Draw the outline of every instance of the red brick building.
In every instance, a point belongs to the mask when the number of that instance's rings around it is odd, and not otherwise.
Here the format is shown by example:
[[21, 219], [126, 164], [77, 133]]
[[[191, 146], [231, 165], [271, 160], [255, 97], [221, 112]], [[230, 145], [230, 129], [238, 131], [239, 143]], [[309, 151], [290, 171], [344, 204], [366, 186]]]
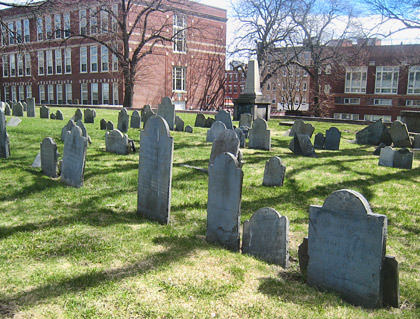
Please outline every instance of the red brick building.
[[[107, 41], [107, 35], [118, 33], [119, 29], [114, 17], [97, 8], [105, 4], [118, 16], [121, 10], [120, 1], [100, 0], [90, 0], [78, 2], [68, 0], [66, 5], [52, 5], [35, 11], [24, 8], [11, 8], [0, 11], [0, 15], [5, 23], [1, 31], [0, 45], [0, 96], [3, 101], [18, 100], [34, 97], [37, 103], [54, 104], [106, 104], [121, 105], [123, 100], [124, 80], [121, 67], [116, 56], [104, 45], [80, 36], [73, 36], [81, 33], [93, 36], [103, 41]], [[226, 11], [187, 0], [174, 7], [166, 7], [165, 12], [155, 12], [147, 25], [151, 30], [164, 21], [167, 25], [163, 32], [170, 36], [178, 33], [174, 42], [165, 42], [154, 46], [152, 53], [139, 63], [134, 89], [133, 106], [139, 108], [146, 104], [156, 106], [164, 96], [170, 96], [178, 108], [199, 108], [212, 103], [223, 104], [223, 90], [226, 43]], [[140, 34], [134, 34], [130, 42], [130, 53], [140, 39]], [[135, 11], [127, 19], [129, 25], [134, 23]], [[119, 50], [123, 45], [117, 43]]]
[[225, 71], [225, 106], [229, 107], [233, 107], [233, 100], [238, 98], [243, 91], [245, 87], [246, 78], [244, 71], [240, 70], [234, 68], [234, 69]]

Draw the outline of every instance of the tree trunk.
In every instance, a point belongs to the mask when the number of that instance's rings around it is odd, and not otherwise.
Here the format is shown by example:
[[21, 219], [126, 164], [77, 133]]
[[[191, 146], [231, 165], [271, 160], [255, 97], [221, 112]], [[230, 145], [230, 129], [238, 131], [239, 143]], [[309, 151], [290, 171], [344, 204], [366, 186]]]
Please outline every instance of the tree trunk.
[[314, 71], [314, 78], [313, 76], [314, 81], [314, 85], [313, 94], [314, 94], [313, 99], [313, 112], [314, 116], [319, 117], [320, 115], [320, 103], [319, 105], [320, 99], [320, 89], [319, 76], [318, 72], [319, 68], [315, 68]]
[[132, 76], [130, 72], [124, 72], [124, 96], [123, 107], [130, 108], [133, 106], [134, 85], [134, 76]]

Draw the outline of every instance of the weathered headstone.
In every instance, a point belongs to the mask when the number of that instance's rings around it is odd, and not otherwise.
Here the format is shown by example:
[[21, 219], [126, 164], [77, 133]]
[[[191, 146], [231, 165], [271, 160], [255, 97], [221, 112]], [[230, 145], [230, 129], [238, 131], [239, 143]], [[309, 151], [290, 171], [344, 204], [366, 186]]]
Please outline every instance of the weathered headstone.
[[63, 114], [61, 110], [57, 110], [55, 114], [56, 116], [56, 118], [54, 119], [59, 120], [63, 120], [64, 118], [63, 119]]
[[325, 139], [325, 143], [324, 143], [326, 151], [327, 150], [339, 150], [340, 141], [341, 137], [341, 132], [335, 127], [331, 127], [326, 132]]
[[51, 119], [55, 120], [56, 118], [56, 117], [55, 113], [51, 113], [50, 115], [50, 119]]
[[245, 127], [250, 128], [252, 127], [252, 123], [253, 119], [252, 118], [252, 114], [248, 113], [242, 113], [240, 116], [239, 126], [241, 127]]
[[106, 130], [107, 126], [107, 121], [105, 119], [101, 119], [100, 122], [100, 130]]
[[81, 110], [79, 109], [78, 108], [75, 112], [74, 117], [73, 115], [73, 120], [76, 122], [83, 119], [83, 115]]
[[264, 175], [263, 180], [263, 185], [266, 186], [283, 186], [284, 179], [286, 168], [282, 163], [280, 158], [276, 156], [274, 156], [267, 161], [265, 165]]
[[161, 102], [158, 106], [157, 115], [158, 115], [165, 119], [168, 124], [170, 130], [174, 130], [175, 126], [175, 105], [173, 105], [171, 99], [168, 97], [164, 97]]
[[16, 116], [22, 117], [24, 115], [24, 111], [22, 103], [18, 102], [17, 103], [13, 103], [13, 110], [12, 108], [13, 114], [11, 115]]
[[398, 168], [410, 169], [412, 168], [413, 158], [413, 152], [412, 152], [405, 148], [399, 150], [394, 153], [393, 167]]
[[289, 144], [289, 148], [293, 153], [297, 155], [310, 156], [314, 156], [315, 154], [315, 150], [308, 135], [300, 135], [296, 134]]
[[138, 129], [141, 128], [141, 119], [140, 114], [136, 109], [132, 114], [130, 120], [130, 128]]
[[378, 165], [383, 166], [389, 167], [393, 167], [395, 151], [389, 146], [385, 146], [387, 147], [383, 147], [380, 151], [380, 156], [379, 160]]
[[239, 146], [240, 142], [234, 130], [226, 129], [220, 134], [218, 136], [214, 141], [212, 145], [211, 155], [210, 156], [209, 165], [212, 165], [217, 157], [221, 154], [228, 152], [232, 154], [236, 158], [238, 158], [239, 150]]
[[214, 122], [210, 129], [207, 132], [206, 141], [208, 142], [212, 142], [222, 133], [226, 130], [226, 128], [225, 124], [219, 121], [215, 121], [217, 122]]
[[220, 110], [215, 116], [215, 121], [220, 121], [224, 123], [227, 129], [233, 129], [233, 127], [231, 115], [228, 111], [224, 110]]
[[249, 130], [249, 140], [248, 147], [252, 149], [256, 149], [269, 150], [271, 149], [271, 133], [268, 129], [267, 123], [264, 119], [258, 118], [253, 122], [253, 127]]
[[67, 124], [62, 128], [61, 135], [61, 141], [65, 141], [66, 132], [71, 131], [74, 126], [75, 128], [76, 124], [73, 120], [69, 120]]
[[173, 151], [173, 139], [170, 135], [168, 124], [161, 116], [152, 116], [147, 122], [145, 129], [140, 134], [140, 147], [139, 162], [138, 185], [138, 197], [137, 210], [140, 215], [146, 218], [158, 221], [163, 224], [168, 224], [170, 216], [171, 189], [172, 173]]
[[289, 222], [287, 216], [282, 216], [275, 210], [271, 208], [262, 208], [254, 213], [249, 221], [245, 221], [243, 227], [243, 237], [242, 252], [256, 257], [270, 263], [277, 264], [287, 269], [289, 262], [289, 253], [288, 249], [289, 243]]
[[325, 138], [323, 133], [320, 132], [316, 134], [314, 140], [314, 148], [317, 149], [322, 149], [324, 148]]
[[391, 136], [391, 137], [394, 147], [411, 147], [411, 143], [406, 124], [401, 122], [397, 120], [392, 123], [389, 131]]
[[144, 123], [143, 125], [144, 129], [148, 120], [151, 116], [155, 115], [155, 114], [152, 110], [150, 105], [145, 105], [141, 111], [141, 119], [143, 122]]
[[240, 147], [243, 148], [245, 147], [245, 135], [241, 128], [235, 128], [234, 130], [240, 142]]
[[193, 128], [189, 125], [188, 124], [185, 128], [185, 132], [189, 133], [193, 133]]
[[393, 307], [398, 308], [400, 307], [399, 280], [399, 268], [398, 263], [394, 256], [390, 256], [386, 255], [383, 264], [383, 301], [384, 305]]
[[221, 244], [227, 248], [235, 251], [239, 251], [240, 237], [239, 231], [240, 229], [240, 209], [243, 177], [243, 173], [237, 160], [231, 153], [223, 153], [217, 157], [213, 165], [209, 166], [208, 198], [207, 209], [207, 226], [206, 237], [207, 241]]
[[205, 127], [206, 119], [204, 115], [205, 114], [199, 113], [196, 116], [195, 122], [194, 126], [197, 127]]
[[420, 134], [414, 134], [413, 139], [413, 148], [418, 149], [420, 149]]
[[19, 102], [22, 104], [24, 112], [27, 112], [27, 103], [25, 101], [21, 101], [23, 102]]
[[57, 171], [58, 157], [59, 155], [57, 149], [57, 145], [51, 137], [46, 137], [40, 144], [41, 164], [42, 172], [46, 175], [53, 178], [57, 177]]
[[35, 117], [35, 98], [30, 98], [28, 99], [27, 100], [27, 117]]
[[31, 165], [32, 168], [41, 168], [41, 152], [39, 151], [36, 156], [34, 160]]
[[5, 106], [4, 113], [5, 115], [10, 116], [12, 112], [9, 104], [7, 102]]
[[47, 106], [43, 105], [40, 108], [40, 118], [49, 119], [50, 110]]
[[23, 121], [20, 118], [16, 117], [12, 117], [7, 123], [7, 127], [16, 127]]
[[3, 110], [0, 110], [0, 158], [8, 158], [10, 155], [10, 149], [9, 138], [7, 133], [6, 128], [5, 114]]
[[380, 119], [366, 127], [360, 131], [356, 133], [356, 143], [364, 145], [377, 145], [382, 142], [387, 145], [391, 144], [390, 138], [388, 130], [383, 123], [382, 119]]
[[124, 133], [125, 133], [128, 131], [129, 123], [129, 116], [127, 111], [126, 108], [123, 107], [119, 113], [118, 116], [118, 124], [117, 126], [118, 130]]
[[175, 119], [175, 131], [182, 131], [180, 132], [184, 131], [184, 121], [178, 116], [176, 116]]
[[96, 111], [94, 109], [86, 108], [88, 109], [84, 109], [84, 122], [87, 123], [94, 123], [94, 122], [96, 115]]
[[352, 303], [371, 308], [382, 306], [382, 296], [381, 271], [385, 254], [387, 225], [387, 218], [383, 215], [373, 214], [367, 201], [361, 194], [351, 190], [339, 190], [329, 195], [322, 206], [310, 206], [309, 215], [308, 248], [309, 260], [307, 272], [307, 282], [322, 289], [333, 290]]
[[114, 125], [112, 121], [108, 121], [107, 123], [106, 130], [110, 131], [114, 130]]
[[65, 183], [71, 186], [76, 187], [81, 187], [83, 184], [84, 173], [86, 153], [87, 147], [87, 138], [83, 137], [81, 128], [77, 126], [74, 126], [71, 131], [66, 133], [65, 137], [64, 146], [62, 165], [61, 170], [61, 180]]
[[294, 136], [294, 134], [303, 135], [307, 135], [311, 138], [315, 128], [309, 123], [304, 123], [304, 121], [299, 119], [298, 119], [296, 120], [295, 120], [293, 125], [289, 133], [289, 136]]
[[115, 129], [111, 131], [105, 133], [105, 139], [106, 151], [109, 152], [124, 155], [128, 155], [131, 148], [127, 134], [122, 133], [118, 130]]
[[212, 125], [216, 122], [214, 118], [209, 117], [206, 119], [205, 126], [207, 128], [211, 128]]
[[375, 155], [379, 156], [382, 148], [386, 147], [387, 146], [383, 143], [380, 143], [375, 149], [373, 153], [373, 155]]

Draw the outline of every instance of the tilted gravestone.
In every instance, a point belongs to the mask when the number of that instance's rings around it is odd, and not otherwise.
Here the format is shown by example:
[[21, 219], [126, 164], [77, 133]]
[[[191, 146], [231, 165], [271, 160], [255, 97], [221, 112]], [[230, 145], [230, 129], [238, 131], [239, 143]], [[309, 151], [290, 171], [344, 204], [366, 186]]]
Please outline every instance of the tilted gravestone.
[[101, 119], [100, 122], [100, 130], [106, 130], [107, 126], [107, 121], [105, 119]]
[[242, 113], [240, 116], [239, 126], [241, 127], [245, 127], [250, 128], [252, 127], [252, 120], [253, 122], [252, 114], [248, 113]]
[[175, 131], [178, 131], [183, 132], [184, 130], [184, 121], [178, 116], [176, 116], [175, 121]]
[[124, 133], [125, 133], [128, 131], [129, 123], [129, 116], [127, 111], [126, 108], [123, 107], [119, 113], [118, 116], [118, 124], [117, 126], [118, 130]]
[[212, 165], [217, 157], [224, 152], [228, 152], [232, 154], [236, 158], [238, 158], [239, 152], [239, 146], [240, 142], [234, 130], [228, 129], [220, 134], [215, 140], [212, 145], [212, 148], [210, 156], [209, 165]]
[[380, 155], [378, 165], [380, 166], [393, 167], [395, 151], [389, 146], [385, 146], [387, 147], [383, 147], [380, 151]]
[[217, 122], [214, 122], [210, 129], [207, 131], [206, 142], [212, 142], [222, 133], [226, 130], [226, 128], [225, 124], [219, 121], [215, 121]]
[[22, 104], [24, 112], [27, 112], [27, 103], [23, 101], [19, 103], [21, 103]]
[[232, 119], [230, 114], [228, 111], [224, 110], [220, 110], [215, 116], [215, 121], [220, 121], [224, 123], [227, 129], [233, 129]]
[[254, 213], [249, 221], [245, 221], [243, 227], [243, 237], [242, 252], [256, 257], [270, 263], [277, 264], [285, 268], [287, 268], [289, 264], [289, 253], [288, 249], [289, 245], [289, 222], [287, 216], [282, 216], [275, 210], [271, 208], [262, 208]]
[[87, 108], [89, 109], [84, 109], [84, 122], [87, 123], [94, 123], [94, 122], [96, 115], [96, 111], [93, 109], [91, 109]]
[[322, 206], [310, 206], [309, 215], [308, 248], [309, 261], [307, 271], [307, 283], [322, 289], [335, 291], [351, 303], [371, 308], [382, 306], [382, 266], [385, 255], [387, 224], [386, 216], [372, 213], [368, 202], [361, 194], [351, 190], [339, 190], [329, 195]]
[[393, 167], [397, 168], [412, 169], [413, 157], [413, 152], [412, 152], [405, 148], [395, 151], [394, 156]]
[[118, 130], [114, 129], [114, 130], [107, 132], [106, 131], [105, 138], [106, 152], [109, 152], [122, 155], [128, 155], [131, 148], [127, 134], [122, 133]]
[[130, 128], [138, 129], [141, 128], [141, 119], [140, 114], [136, 109], [132, 114], [130, 120]]
[[22, 103], [18, 102], [13, 104], [12, 114], [13, 116], [17, 116], [22, 117], [24, 114], [24, 109]]
[[5, 106], [4, 113], [5, 115], [10, 116], [12, 112], [9, 104], [7, 102]]
[[253, 127], [249, 130], [249, 139], [248, 148], [255, 149], [270, 150], [271, 148], [271, 133], [268, 129], [267, 123], [264, 119], [258, 118], [253, 122]]
[[57, 177], [57, 169], [58, 159], [59, 155], [57, 149], [57, 145], [51, 137], [46, 137], [40, 144], [40, 148], [41, 166], [42, 172], [46, 175], [53, 178]]
[[377, 145], [382, 142], [389, 146], [392, 142], [388, 130], [383, 123], [382, 119], [380, 119], [366, 127], [360, 131], [356, 132], [356, 143], [364, 145]]
[[311, 138], [315, 128], [310, 124], [308, 123], [304, 123], [304, 121], [299, 119], [295, 120], [293, 125], [289, 133], [289, 136], [293, 136], [296, 134], [303, 135], [307, 135]]
[[413, 143], [413, 148], [418, 149], [420, 148], [420, 134], [414, 134]]
[[50, 115], [50, 119], [51, 119], [55, 120], [56, 118], [56, 117], [55, 113], [51, 113]]
[[326, 131], [324, 147], [327, 150], [339, 150], [340, 141], [341, 137], [341, 132], [335, 127], [331, 127]]
[[74, 117], [73, 115], [73, 120], [76, 122], [83, 119], [83, 115], [81, 110], [79, 109], [78, 108], [75, 112]]
[[394, 147], [411, 147], [411, 143], [406, 124], [401, 122], [397, 120], [392, 123], [389, 131], [391, 136], [391, 137]]
[[276, 156], [274, 156], [267, 161], [265, 165], [264, 175], [263, 180], [263, 185], [266, 186], [283, 186], [284, 179], [286, 168], [282, 163], [280, 158]]
[[35, 98], [30, 98], [28, 99], [27, 100], [27, 117], [35, 117]]
[[158, 115], [165, 119], [168, 124], [170, 130], [174, 130], [175, 126], [175, 105], [173, 105], [171, 99], [168, 97], [164, 97], [161, 102], [158, 106], [157, 115]]
[[47, 106], [43, 105], [42, 105], [40, 109], [40, 118], [47, 119], [49, 119], [50, 110]]
[[213, 118], [209, 117], [206, 119], [205, 126], [207, 128], [211, 128], [211, 126], [217, 121]]
[[315, 150], [308, 135], [300, 135], [296, 134], [289, 144], [289, 148], [294, 154], [299, 155], [307, 156], [312, 157], [310, 156], [315, 156]]
[[234, 130], [239, 140], [239, 143], [240, 141], [239, 147], [244, 148], [245, 146], [245, 135], [241, 128], [235, 128]]
[[7, 123], [7, 127], [16, 127], [23, 121], [18, 117], [12, 117]]
[[206, 239], [207, 241], [220, 244], [225, 247], [234, 251], [238, 251], [240, 247], [240, 209], [243, 177], [243, 173], [237, 160], [232, 154], [226, 152], [218, 156], [215, 160], [214, 164], [209, 166], [208, 198], [207, 209], [207, 224]]
[[141, 111], [141, 119], [143, 122], [143, 127], [144, 129], [148, 120], [151, 116], [155, 115], [155, 114], [152, 110], [150, 105], [145, 105]]
[[323, 133], [320, 132], [316, 134], [314, 140], [314, 148], [317, 149], [322, 149], [324, 148], [325, 138]]
[[63, 120], [64, 118], [63, 119], [63, 114], [61, 110], [57, 110], [55, 116], [56, 114], [56, 120]]
[[163, 224], [168, 224], [170, 216], [171, 189], [172, 175], [173, 153], [174, 144], [173, 139], [170, 135], [169, 127], [165, 120], [159, 116], [152, 116], [147, 122], [145, 129], [140, 134], [139, 170], [138, 177], [138, 195], [137, 212], [142, 216], [148, 219], [155, 220]]
[[84, 173], [87, 145], [88, 142], [86, 138], [82, 136], [82, 131], [80, 127], [74, 126], [71, 131], [66, 133], [65, 137], [64, 146], [62, 165], [61, 170], [61, 180], [68, 185], [75, 187], [81, 187], [83, 184]]
[[185, 128], [185, 132], [189, 133], [193, 133], [193, 128], [189, 125], [188, 124]]
[[0, 109], [0, 158], [8, 158], [10, 155], [10, 148], [9, 139], [6, 128], [6, 124], [5, 115], [4, 111]]
[[62, 128], [61, 135], [61, 141], [65, 141], [66, 132], [71, 131], [74, 126], [75, 128], [76, 124], [73, 120], [69, 120], [67, 124]]
[[194, 126], [197, 127], [205, 127], [206, 121], [206, 119], [204, 115], [205, 114], [199, 113], [196, 116], [195, 122]]
[[41, 152], [39, 151], [36, 156], [34, 160], [31, 165], [32, 168], [41, 168]]
[[114, 130], [114, 125], [112, 121], [108, 121], [107, 123], [106, 130], [110, 131]]

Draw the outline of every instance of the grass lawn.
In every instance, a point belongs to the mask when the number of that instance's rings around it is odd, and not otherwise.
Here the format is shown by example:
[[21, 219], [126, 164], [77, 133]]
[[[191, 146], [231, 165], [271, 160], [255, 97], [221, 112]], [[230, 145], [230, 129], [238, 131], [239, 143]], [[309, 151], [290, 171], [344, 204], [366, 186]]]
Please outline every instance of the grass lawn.
[[[96, 124], [85, 124], [93, 143], [88, 148], [83, 188], [73, 188], [42, 175], [40, 170], [31, 167], [43, 138], [50, 136], [55, 140], [62, 155], [61, 129], [74, 113], [74, 109], [63, 108], [64, 121], [25, 117], [19, 127], [7, 127], [11, 145], [11, 157], [0, 161], [0, 318], [283, 318], [420, 318], [420, 161], [415, 159], [412, 171], [378, 166], [378, 157], [372, 155], [374, 147], [349, 143], [361, 126], [336, 124], [342, 134], [340, 151], [317, 151], [317, 158], [296, 157], [287, 147], [291, 138], [285, 134], [288, 127], [278, 125], [279, 120], [271, 120], [272, 152], [243, 149], [244, 171], [241, 211], [241, 221], [248, 220], [256, 210], [262, 207], [271, 207], [290, 219], [290, 267], [286, 270], [245, 255], [231, 252], [205, 241], [208, 175], [182, 165], [207, 167], [212, 144], [206, 143], [206, 128], [194, 128], [194, 133], [170, 132], [174, 139], [174, 155], [170, 225], [164, 226], [139, 218], [136, 213], [137, 197], [138, 153], [125, 156], [105, 153], [104, 131], [99, 131], [99, 119], [104, 118], [117, 123], [118, 111], [97, 109]], [[321, 292], [306, 285], [298, 267], [297, 248], [307, 234], [309, 205], [320, 205], [331, 192], [344, 188], [356, 190], [366, 197], [374, 212], [388, 216], [387, 254], [396, 256], [399, 263], [401, 307], [369, 310], [350, 305], [333, 293]], [[262, 183], [265, 161], [276, 154], [287, 167], [284, 187], [263, 187]], [[322, 132], [334, 124], [313, 122], [315, 133]], [[180, 114], [186, 125], [194, 125], [195, 114]], [[127, 134], [139, 145], [139, 131], [131, 128]]]

